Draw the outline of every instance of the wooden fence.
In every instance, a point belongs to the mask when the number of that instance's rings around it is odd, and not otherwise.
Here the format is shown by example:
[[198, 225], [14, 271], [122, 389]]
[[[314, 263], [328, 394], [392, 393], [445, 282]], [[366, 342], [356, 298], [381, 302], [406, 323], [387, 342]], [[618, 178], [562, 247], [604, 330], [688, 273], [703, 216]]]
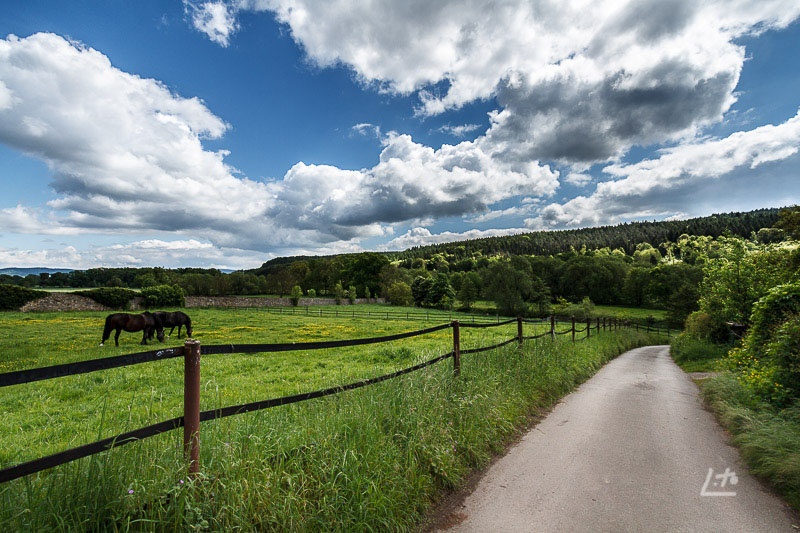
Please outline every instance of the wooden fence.
[[[200, 470], [200, 426], [202, 422], [327, 396], [371, 385], [417, 371], [452, 357], [454, 376], [460, 375], [462, 355], [488, 351], [516, 342], [521, 344], [526, 340], [570, 334], [574, 343], [578, 334], [585, 333], [585, 339], [602, 331], [629, 328], [670, 335], [670, 331], [616, 319], [588, 319], [584, 322], [578, 322], [572, 317], [567, 323], [569, 328], [559, 331], [556, 317], [550, 317], [548, 330], [538, 335], [524, 336], [524, 324], [548, 325], [547, 321], [527, 320], [520, 318], [494, 322], [464, 323], [454, 320], [449, 323], [415, 331], [380, 337], [345, 340], [276, 344], [202, 345], [198, 340], [187, 339], [183, 347], [158, 350], [12, 372], [0, 374], [0, 388], [178, 357], [184, 357], [184, 416], [175, 418], [0, 470], [0, 484], [126, 444], [184, 427], [184, 450], [189, 473], [194, 474]], [[382, 343], [429, 334], [448, 328], [452, 329], [453, 350], [430, 360], [389, 374], [317, 391], [204, 411], [200, 411], [200, 363], [202, 354], [262, 353], [301, 350], [305, 351]], [[518, 326], [516, 336], [491, 346], [462, 350], [460, 344], [460, 328], [486, 328], [507, 325], [515, 322]]]

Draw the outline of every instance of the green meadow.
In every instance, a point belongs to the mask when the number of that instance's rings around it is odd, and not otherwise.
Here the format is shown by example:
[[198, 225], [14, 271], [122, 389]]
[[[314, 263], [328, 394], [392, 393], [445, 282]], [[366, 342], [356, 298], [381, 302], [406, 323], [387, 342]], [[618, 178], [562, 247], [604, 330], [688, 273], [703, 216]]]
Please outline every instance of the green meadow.
[[[330, 397], [204, 423], [201, 432], [201, 476], [187, 479], [182, 453], [182, 432], [175, 431], [0, 485], [0, 527], [4, 530], [257, 530], [296, 531], [385, 529], [399, 531], [417, 529], [440, 495], [459, 486], [471, 470], [484, 466], [519, 429], [618, 353], [639, 345], [660, 340], [626, 330], [604, 333], [573, 345], [565, 335], [554, 341], [548, 338], [463, 357], [461, 377], [453, 377], [452, 360], [373, 386]], [[183, 362], [178, 358], [0, 389], [0, 469], [182, 415]], [[379, 344], [339, 349], [203, 356], [201, 367], [201, 409], [205, 410], [311, 391], [386, 374], [452, 351], [452, 330], [446, 329], [427, 335]], [[375, 308], [374, 316], [330, 316], [313, 309], [277, 314], [255, 309], [190, 309], [196, 338], [204, 345], [282, 343], [375, 337], [417, 330], [470, 317], [445, 313], [407, 319], [379, 316], [387, 307]], [[166, 342], [140, 346], [141, 333], [121, 333], [119, 348], [111, 341], [99, 347], [105, 313], [0, 313], [0, 373], [183, 345], [176, 332]], [[461, 350], [492, 345], [517, 335], [516, 323], [495, 328], [461, 328]], [[545, 332], [550, 325], [525, 325], [525, 336]]]

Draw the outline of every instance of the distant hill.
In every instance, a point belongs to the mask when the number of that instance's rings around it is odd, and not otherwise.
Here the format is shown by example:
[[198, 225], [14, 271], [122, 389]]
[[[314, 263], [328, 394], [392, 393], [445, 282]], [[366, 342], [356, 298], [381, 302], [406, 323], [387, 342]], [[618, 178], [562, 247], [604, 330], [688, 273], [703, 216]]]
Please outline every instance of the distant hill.
[[57, 273], [68, 273], [73, 271], [75, 269], [44, 268], [46, 267], [34, 267], [30, 268], [0, 268], [0, 275], [4, 275], [25, 277], [31, 274], [38, 275], [42, 273], [46, 273], [50, 274]]
[[639, 243], [647, 243], [659, 248], [664, 242], [675, 242], [683, 234], [716, 237], [727, 234], [746, 238], [761, 229], [771, 227], [777, 222], [780, 207], [743, 212], [734, 212], [676, 221], [647, 221], [623, 223], [618, 225], [567, 230], [533, 232], [507, 236], [492, 237], [415, 247], [403, 251], [386, 254], [395, 259], [403, 259], [419, 257], [427, 258], [435, 254], [446, 254], [456, 257], [469, 257], [477, 254], [490, 255], [502, 254], [515, 255], [554, 255], [585, 247], [590, 250], [608, 247], [612, 249], [620, 248], [631, 255]]
[[[443, 254], [454, 260], [479, 256], [508, 255], [554, 255], [584, 248], [591, 250], [603, 248], [621, 249], [631, 256], [639, 243], [648, 243], [657, 248], [667, 242], [676, 242], [682, 234], [716, 237], [727, 234], [746, 238], [761, 229], [771, 227], [777, 222], [780, 208], [770, 208], [744, 212], [735, 212], [675, 221], [645, 221], [624, 223], [617, 225], [566, 230], [542, 231], [458, 241], [415, 247], [402, 251], [378, 252], [390, 260], [427, 259], [437, 254]], [[357, 257], [359, 253], [324, 256], [299, 256], [277, 257], [266, 262], [260, 267], [246, 272], [264, 275], [300, 261], [319, 261], [323, 259]]]

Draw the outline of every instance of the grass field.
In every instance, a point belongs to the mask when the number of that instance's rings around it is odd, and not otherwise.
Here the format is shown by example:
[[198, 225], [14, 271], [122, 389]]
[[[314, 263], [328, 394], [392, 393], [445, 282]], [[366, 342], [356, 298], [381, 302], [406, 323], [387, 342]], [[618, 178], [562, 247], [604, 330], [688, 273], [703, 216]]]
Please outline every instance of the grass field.
[[[454, 381], [450, 361], [384, 384], [321, 400], [229, 418], [203, 425], [203, 476], [190, 482], [185, 478], [179, 432], [169, 433], [0, 486], [0, 524], [3, 530], [137, 530], [208, 529], [327, 530], [377, 529], [408, 530], [418, 523], [439, 491], [457, 486], [470, 469], [481, 466], [532, 412], [545, 408], [621, 350], [653, 341], [633, 332], [610, 332], [576, 345], [564, 341], [526, 342], [522, 351], [514, 346], [464, 358], [462, 378]], [[170, 360], [0, 389], [0, 468], [177, 416], [182, 414], [182, 360]], [[202, 410], [305, 392], [386, 373], [452, 351], [452, 332], [448, 329], [429, 335], [384, 344], [344, 349], [203, 357], [201, 376]], [[382, 336], [447, 323], [443, 314], [424, 320], [274, 314], [252, 309], [190, 309], [195, 332], [202, 345], [315, 341]], [[98, 346], [105, 313], [0, 313], [0, 368], [2, 372], [149, 350], [139, 344], [140, 334], [122, 333], [119, 346]], [[516, 336], [516, 324], [488, 329], [461, 329], [462, 350], [492, 344]], [[173, 337], [157, 347], [179, 346], [184, 342]], [[526, 336], [546, 330], [543, 326], [526, 326]]]

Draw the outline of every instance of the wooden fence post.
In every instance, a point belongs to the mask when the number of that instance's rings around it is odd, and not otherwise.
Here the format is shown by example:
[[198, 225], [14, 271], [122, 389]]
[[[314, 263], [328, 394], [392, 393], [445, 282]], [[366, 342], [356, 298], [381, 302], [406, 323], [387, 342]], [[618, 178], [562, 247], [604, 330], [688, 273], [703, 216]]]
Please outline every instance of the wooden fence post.
[[456, 377], [460, 376], [461, 367], [460, 352], [460, 332], [458, 319], [451, 322], [453, 330], [453, 344], [454, 366], [454, 376]]
[[551, 314], [550, 321], [550, 331], [551, 337], [554, 341], [556, 336], [555, 329], [555, 316]]
[[521, 317], [517, 317], [517, 329], [518, 335], [517, 333], [518, 342], [521, 346], [523, 343], [523, 318]]
[[573, 315], [571, 318], [571, 327], [572, 341], [574, 344], [575, 340], [575, 318]]
[[184, 344], [184, 455], [188, 462], [188, 474], [193, 475], [199, 474], [200, 466], [200, 341], [192, 339], [187, 339]]

